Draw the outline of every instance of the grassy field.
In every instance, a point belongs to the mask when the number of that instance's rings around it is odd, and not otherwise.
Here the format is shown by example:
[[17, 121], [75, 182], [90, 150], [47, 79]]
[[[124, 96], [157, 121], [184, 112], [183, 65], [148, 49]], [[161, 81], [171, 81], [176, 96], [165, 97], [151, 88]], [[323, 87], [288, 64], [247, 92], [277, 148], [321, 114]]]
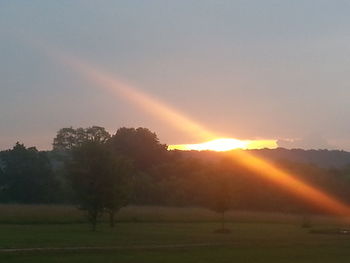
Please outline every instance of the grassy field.
[[[82, 223], [76, 223], [81, 220], [80, 213], [71, 207], [21, 206], [1, 206], [0, 211], [0, 262], [134, 262], [258, 262], [350, 262], [350, 236], [333, 234], [315, 234], [304, 228], [300, 228], [300, 217], [291, 215], [260, 213], [230, 212], [228, 227], [233, 231], [229, 234], [218, 234], [214, 232], [219, 226], [217, 215], [203, 209], [189, 208], [130, 207], [122, 211], [115, 229], [111, 230], [106, 224], [101, 224], [96, 232], [89, 231], [89, 225]], [[333, 218], [313, 217], [314, 229], [331, 229], [347, 223]], [[10, 248], [43, 248], [49, 250], [33, 251], [3, 251]], [[71, 250], [50, 250], [50, 248], [66, 248]], [[7, 211], [12, 211], [12, 214], [3, 214]], [[44, 224], [46, 219], [51, 224]], [[23, 214], [20, 218], [18, 213]]]
[[[86, 223], [86, 219], [83, 212], [73, 206], [55, 205], [3, 205], [0, 205], [0, 224], [59, 224]], [[217, 222], [221, 217], [216, 213], [207, 209], [194, 207], [182, 208], [151, 206], [129, 206], [121, 210], [117, 215], [116, 220], [120, 222]], [[293, 214], [281, 213], [259, 212], [239, 211], [231, 211], [226, 214], [227, 221], [249, 223], [257, 222], [262, 223], [277, 223], [300, 224], [302, 220], [302, 216]], [[350, 218], [342, 218], [322, 216], [312, 216], [311, 219], [313, 223], [324, 225], [333, 225], [337, 224], [350, 225]], [[102, 218], [101, 221], [107, 221], [107, 218]]]

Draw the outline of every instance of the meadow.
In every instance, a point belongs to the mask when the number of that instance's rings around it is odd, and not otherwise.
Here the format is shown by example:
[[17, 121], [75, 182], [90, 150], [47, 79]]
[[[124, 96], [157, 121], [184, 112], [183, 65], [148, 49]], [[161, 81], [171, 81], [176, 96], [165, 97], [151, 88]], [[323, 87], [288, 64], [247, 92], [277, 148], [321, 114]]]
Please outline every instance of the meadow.
[[0, 262], [234, 262], [347, 262], [350, 255], [350, 235], [312, 233], [318, 230], [344, 228], [349, 224], [348, 220], [331, 217], [317, 216], [311, 216], [312, 228], [301, 228], [302, 217], [298, 215], [236, 211], [229, 212], [227, 216], [228, 222], [227, 226], [232, 232], [228, 234], [219, 234], [214, 231], [220, 227], [219, 215], [208, 210], [199, 208], [130, 207], [123, 209], [119, 214], [115, 228], [111, 229], [103, 218], [96, 232], [90, 231], [90, 226], [85, 222], [82, 212], [71, 206], [17, 205], [1, 205], [0, 210]]

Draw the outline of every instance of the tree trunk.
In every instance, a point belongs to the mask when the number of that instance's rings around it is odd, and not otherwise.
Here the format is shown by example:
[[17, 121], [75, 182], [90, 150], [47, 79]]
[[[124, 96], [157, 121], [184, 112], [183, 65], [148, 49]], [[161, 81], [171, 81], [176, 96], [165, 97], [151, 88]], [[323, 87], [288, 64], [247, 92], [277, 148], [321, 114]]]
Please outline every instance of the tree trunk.
[[95, 233], [97, 225], [98, 212], [94, 211], [90, 211], [88, 212], [89, 214], [89, 220], [90, 222], [92, 227], [92, 231], [94, 231]]
[[110, 221], [110, 227], [113, 228], [114, 228], [115, 224], [115, 213], [116, 212], [112, 211], [109, 213]]
[[222, 212], [222, 228], [224, 231], [225, 227], [225, 212]]
[[95, 232], [96, 230], [96, 222], [94, 222], [96, 221], [92, 222], [92, 231]]

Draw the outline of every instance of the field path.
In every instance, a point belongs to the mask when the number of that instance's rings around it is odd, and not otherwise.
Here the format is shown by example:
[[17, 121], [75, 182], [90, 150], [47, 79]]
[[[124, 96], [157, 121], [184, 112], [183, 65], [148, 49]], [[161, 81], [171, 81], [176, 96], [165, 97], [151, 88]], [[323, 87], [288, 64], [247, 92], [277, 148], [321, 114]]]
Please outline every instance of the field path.
[[108, 250], [143, 250], [166, 249], [176, 249], [196, 247], [212, 247], [224, 245], [221, 243], [191, 243], [189, 244], [180, 244], [158, 245], [141, 245], [121, 246], [117, 246], [95, 247], [48, 247], [26, 248], [0, 248], [0, 253], [19, 252], [38, 252], [61, 251], [85, 251]]

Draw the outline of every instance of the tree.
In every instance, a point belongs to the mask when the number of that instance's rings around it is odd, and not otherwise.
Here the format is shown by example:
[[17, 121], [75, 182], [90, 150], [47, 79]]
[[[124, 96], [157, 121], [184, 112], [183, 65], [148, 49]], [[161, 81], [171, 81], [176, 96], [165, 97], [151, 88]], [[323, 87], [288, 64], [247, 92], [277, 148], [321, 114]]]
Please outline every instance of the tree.
[[111, 137], [109, 133], [102, 127], [97, 126], [93, 126], [88, 128], [80, 128], [74, 129], [73, 127], [65, 128], [60, 129], [57, 133], [56, 137], [54, 138], [53, 145], [54, 150], [59, 151], [69, 151], [81, 145], [85, 142], [89, 141], [103, 143], [107, 142]]
[[164, 144], [160, 144], [159, 140], [156, 134], [152, 132], [146, 128], [125, 128], [125, 127], [117, 130], [116, 134], [112, 136], [108, 143], [113, 152], [119, 155], [122, 155], [133, 161], [136, 168], [140, 170], [147, 170], [155, 165], [160, 163], [167, 158], [167, 146]]
[[94, 126], [83, 129], [81, 132], [82, 132], [82, 136], [85, 142], [86, 141], [90, 141], [104, 144], [105, 143], [111, 138], [111, 136], [105, 129], [105, 128], [97, 126]]
[[107, 178], [108, 168], [105, 164], [107, 157], [102, 145], [92, 142], [86, 142], [75, 148], [72, 153], [72, 159], [68, 167], [68, 169], [73, 188], [76, 194], [77, 200], [81, 209], [87, 211], [87, 217], [92, 226], [92, 230], [95, 231], [98, 218], [102, 215], [104, 207], [104, 194], [107, 184]]
[[215, 179], [218, 180], [216, 187], [214, 187], [214, 199], [211, 206], [212, 210], [213, 210], [218, 213], [221, 213], [222, 216], [221, 221], [221, 229], [223, 232], [226, 231], [225, 226], [225, 222], [226, 222], [225, 218], [225, 214], [230, 208], [230, 190], [227, 184], [225, 176], [222, 176], [222, 175]]
[[132, 165], [130, 161], [122, 157], [114, 157], [110, 155], [111, 160], [109, 161], [110, 169], [110, 173], [108, 173], [108, 184], [106, 187], [104, 204], [105, 210], [109, 215], [110, 226], [114, 228], [115, 218], [115, 213], [119, 211], [123, 207], [127, 205], [130, 198], [131, 180], [133, 169]]
[[80, 144], [80, 142], [78, 142], [78, 139], [77, 130], [76, 130], [71, 127], [69, 128], [63, 128], [58, 131], [56, 137], [54, 138], [53, 145], [53, 149], [56, 150], [70, 150]]
[[6, 180], [4, 170], [5, 167], [3, 161], [1, 160], [1, 156], [3, 152], [0, 152], [0, 200], [4, 200], [4, 193], [6, 189]]
[[112, 227], [114, 223], [114, 215], [116, 211], [126, 204], [127, 198], [127, 193], [126, 182], [130, 167], [128, 162], [114, 156], [107, 148], [104, 144], [94, 141], [87, 141], [74, 149], [72, 153], [72, 158], [69, 163], [68, 168], [73, 188], [75, 191], [80, 208], [86, 211], [89, 222], [92, 224], [92, 229], [94, 232], [99, 218], [106, 210], [110, 215]]
[[233, 167], [232, 160], [228, 159], [224, 159], [215, 166], [214, 165], [214, 169], [212, 173], [211, 184], [211, 191], [209, 203], [209, 207], [214, 211], [221, 214], [221, 228], [216, 232], [223, 233], [227, 233], [230, 231], [225, 228], [226, 219], [225, 214], [232, 206], [234, 195], [236, 189], [233, 183], [233, 178], [234, 172]]
[[46, 203], [54, 200], [54, 194], [57, 190], [57, 186], [51, 166], [50, 162], [45, 152], [40, 152], [35, 148], [26, 148], [23, 144], [17, 143], [13, 148], [2, 153], [2, 158], [1, 171], [2, 169], [1, 183], [2, 201], [8, 202], [31, 203]]

